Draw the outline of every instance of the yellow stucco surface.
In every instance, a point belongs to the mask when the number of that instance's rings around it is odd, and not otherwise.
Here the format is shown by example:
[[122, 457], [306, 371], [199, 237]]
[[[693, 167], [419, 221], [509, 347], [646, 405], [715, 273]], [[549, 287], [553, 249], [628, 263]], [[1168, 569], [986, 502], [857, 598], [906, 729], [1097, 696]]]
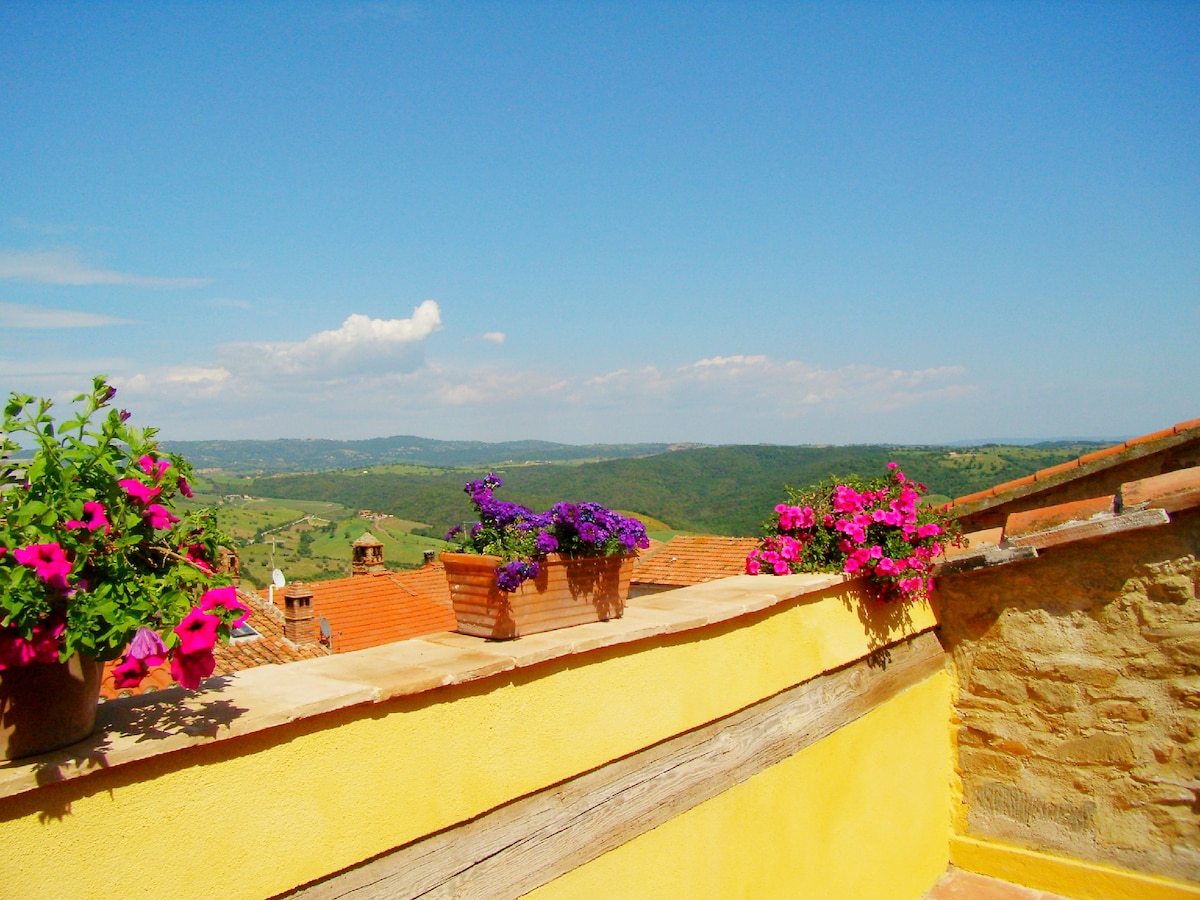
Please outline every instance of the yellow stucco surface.
[[948, 677], [941, 672], [787, 760], [527, 895], [537, 899], [612, 897], [670, 898], [820, 898], [824, 900], [898, 899], [919, 898], [945, 868], [948, 855], [949, 758], [946, 719], [950, 698]]
[[[116, 768], [0, 800], [0, 883], [6, 896], [158, 898], [167, 884], [191, 898], [259, 898], [279, 893], [452, 825], [511, 800], [718, 718], [828, 670], [865, 656], [882, 633], [856, 601], [834, 592], [699, 630], [566, 658], [462, 685], [341, 711]], [[877, 739], [859, 750], [854, 739], [835, 737], [839, 751], [820, 750], [788, 784], [807, 783], [795, 798], [795, 809], [820, 808], [838, 783], [860, 807], [836, 821], [825, 814], [792, 826], [804, 866], [824, 865], [823, 851], [810, 853], [802, 844], [831, 830], [823, 846], [839, 846], [838, 868], [857, 869], [847, 849], [860, 829], [861, 853], [907, 869], [906, 856], [871, 836], [884, 818], [898, 822], [903, 831], [916, 830], [909, 813], [873, 816], [872, 809], [895, 811], [900, 781], [907, 785], [903, 803], [931, 804], [946, 816], [946, 706], [923, 718], [946, 688], [941, 676], [898, 705], [920, 719], [919, 726], [900, 717], [886, 727], [865, 725]], [[933, 625], [928, 607], [912, 607], [905, 632]], [[287, 667], [280, 667], [281, 690], [286, 690]]]

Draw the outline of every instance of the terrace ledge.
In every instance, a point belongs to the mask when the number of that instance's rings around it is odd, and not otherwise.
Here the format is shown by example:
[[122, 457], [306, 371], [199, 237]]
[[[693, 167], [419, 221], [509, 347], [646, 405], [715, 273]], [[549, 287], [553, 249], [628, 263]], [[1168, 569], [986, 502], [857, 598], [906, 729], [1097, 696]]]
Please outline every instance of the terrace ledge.
[[775, 607], [849, 581], [842, 574], [801, 574], [784, 576], [735, 576], [694, 586], [671, 590], [630, 601], [622, 618], [536, 634], [511, 641], [492, 641], [448, 631], [359, 651], [281, 665], [270, 664], [207, 680], [199, 691], [189, 693], [178, 687], [101, 703], [95, 732], [85, 740], [55, 752], [0, 765], [0, 797], [12, 796], [55, 783], [193, 747], [247, 735], [335, 711], [484, 679], [504, 672], [578, 654], [702, 628]]

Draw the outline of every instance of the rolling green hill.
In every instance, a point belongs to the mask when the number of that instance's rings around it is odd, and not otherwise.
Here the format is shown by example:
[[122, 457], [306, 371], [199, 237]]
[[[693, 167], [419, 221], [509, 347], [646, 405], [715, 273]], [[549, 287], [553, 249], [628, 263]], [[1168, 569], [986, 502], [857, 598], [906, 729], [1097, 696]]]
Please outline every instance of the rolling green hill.
[[951, 499], [1073, 458], [1101, 446], [1092, 442], [1067, 442], [1023, 447], [992, 445], [974, 448], [863, 446], [813, 447], [750, 445], [693, 448], [638, 458], [613, 459], [570, 466], [525, 464], [393, 472], [322, 472], [229, 480], [229, 489], [256, 496], [327, 501], [353, 509], [368, 509], [430, 524], [430, 534], [440, 536], [452, 526], [470, 519], [472, 511], [461, 489], [463, 482], [493, 469], [505, 480], [502, 497], [542, 510], [560, 500], [591, 501], [655, 517], [675, 529], [729, 535], [755, 536], [775, 505], [784, 498], [783, 485], [803, 487], [832, 475], [877, 475], [893, 459], [915, 480], [926, 482], [932, 494]]

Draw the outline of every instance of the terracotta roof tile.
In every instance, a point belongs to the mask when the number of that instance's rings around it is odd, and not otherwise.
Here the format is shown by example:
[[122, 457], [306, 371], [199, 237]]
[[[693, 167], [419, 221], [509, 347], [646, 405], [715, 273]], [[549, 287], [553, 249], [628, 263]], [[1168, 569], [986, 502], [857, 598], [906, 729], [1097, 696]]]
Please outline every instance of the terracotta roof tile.
[[1120, 493], [1121, 503], [1124, 508], [1146, 506], [1162, 508], [1172, 512], [1200, 505], [1200, 467], [1192, 467], [1123, 484]]
[[986, 499], [993, 497], [995, 493], [994, 489], [990, 488], [985, 490], [974, 493], [957, 498], [953, 502], [954, 505], [964, 504]]
[[1127, 447], [1159, 440], [1163, 438], [1170, 437], [1177, 433], [1177, 427], [1172, 427], [1131, 439], [1124, 444]]
[[1035, 474], [1035, 481], [1042, 481], [1047, 480], [1053, 476], [1062, 472], [1066, 472], [1079, 467], [1081, 461], [1077, 458], [1060, 464], [1038, 470]]
[[[1143, 456], [1148, 445], [1167, 440], [1185, 432], [1200, 428], [1200, 418], [1179, 423], [1172, 427], [1137, 437], [1056, 465], [1038, 470], [1032, 477], [1032, 482], [1049, 481], [1057, 476], [1099, 461], [1111, 459], [1115, 463], [1120, 460], [1112, 459], [1135, 447], [1140, 449], [1134, 456]], [[1032, 484], [1029, 476], [1003, 483], [984, 491], [977, 492], [954, 499], [950, 506], [959, 506], [982, 502], [998, 497], [998, 503], [1005, 503], [1010, 498], [1000, 497], [1006, 493]], [[990, 507], [997, 504], [988, 503], [984, 506]]]
[[990, 489], [993, 495], [1001, 493], [1005, 491], [1015, 489], [1024, 485], [1031, 484], [1035, 482], [1035, 475], [1029, 475], [1023, 477], [999, 484]]
[[1107, 457], [1115, 455], [1126, 449], [1126, 444], [1122, 443], [1080, 456], [1078, 460], [1080, 466], [1084, 466], [1094, 461]]
[[[434, 589], [434, 575], [430, 572], [415, 578], [413, 572], [383, 572], [305, 584], [313, 593], [312, 608], [315, 619], [325, 618], [330, 624], [332, 650], [336, 653], [349, 652], [434, 633], [453, 630], [458, 626], [451, 609], [421, 591], [422, 586]], [[445, 585], [444, 569], [437, 563], [424, 568], [436, 569], [441, 585]], [[275, 604], [282, 609], [284, 604], [283, 592], [276, 592]]]
[[1076, 501], [1010, 514], [1007, 519], [1004, 531], [1005, 538], [1012, 538], [1021, 535], [1041, 532], [1071, 522], [1088, 520], [1098, 515], [1114, 513], [1114, 496], [1107, 496]]
[[635, 562], [631, 582], [635, 584], [650, 584], [670, 586], [689, 586], [745, 572], [745, 559], [748, 553], [760, 545], [759, 539], [710, 536], [676, 535], [656, 552]]
[[957, 546], [952, 544], [945, 547], [945, 555], [948, 559], [972, 553], [977, 553], [981, 548], [996, 546], [1000, 543], [1003, 537], [1003, 527], [997, 527], [963, 534], [961, 545]]

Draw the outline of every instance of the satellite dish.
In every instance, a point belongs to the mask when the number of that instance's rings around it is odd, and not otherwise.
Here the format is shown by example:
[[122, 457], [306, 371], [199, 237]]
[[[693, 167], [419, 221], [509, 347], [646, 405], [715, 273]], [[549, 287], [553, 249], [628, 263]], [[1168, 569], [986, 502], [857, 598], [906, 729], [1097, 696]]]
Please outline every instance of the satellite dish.
[[277, 568], [272, 571], [272, 582], [274, 586], [282, 588], [286, 585], [286, 580], [281, 570]]

